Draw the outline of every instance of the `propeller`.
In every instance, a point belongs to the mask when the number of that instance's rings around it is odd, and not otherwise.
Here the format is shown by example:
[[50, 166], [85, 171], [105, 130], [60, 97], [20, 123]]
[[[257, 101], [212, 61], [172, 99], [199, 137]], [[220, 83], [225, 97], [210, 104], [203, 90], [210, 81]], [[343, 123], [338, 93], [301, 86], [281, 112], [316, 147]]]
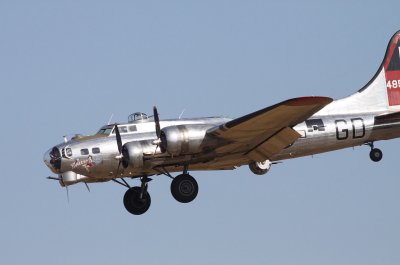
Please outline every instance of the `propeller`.
[[67, 199], [68, 203], [70, 202], [69, 191], [68, 187], [63, 180], [62, 176], [61, 175], [60, 180], [65, 188], [66, 188]]
[[153, 113], [155, 125], [156, 133], [158, 139], [160, 139], [161, 133], [160, 122], [157, 108], [155, 105], [153, 108]]
[[161, 132], [159, 116], [158, 111], [156, 106], [154, 106], [153, 109], [153, 115], [155, 124], [155, 128], [157, 139], [153, 141], [153, 144], [157, 146], [156, 147], [154, 154], [156, 153], [158, 148], [161, 144]]
[[69, 196], [69, 192], [68, 185], [66, 185], [63, 179], [62, 175], [59, 175], [59, 177], [54, 177], [50, 176], [46, 178], [52, 180], [56, 180], [60, 182], [62, 184], [60, 185], [66, 188], [67, 200], [69, 204], [70, 201]]
[[85, 181], [84, 183], [88, 191], [89, 193], [90, 191], [90, 190], [89, 186]]
[[122, 152], [123, 148], [121, 136], [119, 131], [118, 126], [116, 123], [114, 126], [114, 130], [115, 132], [118, 149], [119, 155], [115, 158], [119, 160], [119, 161], [117, 169], [115, 176], [116, 179], [118, 176], [120, 167], [124, 157], [123, 156]]
[[115, 124], [114, 127], [115, 132], [116, 136], [116, 138], [119, 154], [120, 156], [122, 153], [122, 141], [121, 137], [117, 124]]

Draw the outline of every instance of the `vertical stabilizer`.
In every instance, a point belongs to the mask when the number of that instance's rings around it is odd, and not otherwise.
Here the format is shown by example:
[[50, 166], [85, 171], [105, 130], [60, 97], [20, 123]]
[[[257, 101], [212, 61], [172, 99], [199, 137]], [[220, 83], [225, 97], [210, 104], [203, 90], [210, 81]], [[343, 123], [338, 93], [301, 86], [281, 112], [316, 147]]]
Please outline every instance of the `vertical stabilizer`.
[[391, 112], [400, 111], [400, 31], [397, 31], [390, 40], [383, 60], [378, 70], [374, 76], [366, 85], [353, 95], [342, 99], [336, 100], [318, 113], [319, 114], [339, 114], [354, 113], [377, 112]]
[[386, 86], [388, 95], [389, 107], [396, 106], [400, 106], [400, 32], [397, 32], [393, 37], [390, 42], [387, 50], [383, 65], [383, 67], [385, 70]]

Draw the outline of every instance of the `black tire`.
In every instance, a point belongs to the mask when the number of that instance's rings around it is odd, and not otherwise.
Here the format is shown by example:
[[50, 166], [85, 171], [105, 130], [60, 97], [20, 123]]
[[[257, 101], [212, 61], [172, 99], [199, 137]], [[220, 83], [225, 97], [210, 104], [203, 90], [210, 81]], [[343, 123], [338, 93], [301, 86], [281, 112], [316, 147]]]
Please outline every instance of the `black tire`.
[[371, 150], [370, 155], [370, 159], [375, 162], [379, 162], [382, 159], [383, 155], [382, 151], [380, 149], [376, 148], [375, 148]]
[[[270, 170], [271, 166], [271, 162], [269, 162], [268, 160], [262, 163], [258, 163], [254, 161], [250, 163], [249, 162], [249, 167], [252, 172], [257, 175], [263, 175], [267, 173]], [[269, 164], [264, 164], [267, 163]], [[261, 165], [262, 167], [259, 166]]]
[[196, 197], [198, 193], [198, 186], [197, 182], [193, 177], [188, 174], [181, 174], [174, 178], [171, 184], [171, 193], [174, 198], [179, 202], [183, 203], [187, 203], [193, 201]]
[[133, 187], [129, 189], [128, 189], [125, 194], [123, 200], [124, 205], [127, 211], [132, 214], [136, 215], [140, 215], [146, 212], [149, 208], [151, 204], [151, 198], [148, 192], [146, 191], [143, 195], [141, 200], [140, 197], [141, 187]]

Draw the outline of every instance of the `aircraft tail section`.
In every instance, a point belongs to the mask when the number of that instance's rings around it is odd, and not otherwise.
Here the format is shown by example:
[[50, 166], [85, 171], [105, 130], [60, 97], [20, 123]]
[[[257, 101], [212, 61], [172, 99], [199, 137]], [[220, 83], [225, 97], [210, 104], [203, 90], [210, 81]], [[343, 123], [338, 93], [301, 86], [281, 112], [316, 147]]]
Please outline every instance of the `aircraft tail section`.
[[336, 100], [318, 113], [319, 114], [342, 114], [352, 112], [393, 112], [400, 111], [400, 31], [397, 31], [390, 40], [383, 60], [377, 72], [374, 76], [366, 85], [353, 95], [342, 99]]
[[388, 96], [388, 100], [389, 106], [400, 106], [400, 30], [392, 38], [388, 46], [385, 57], [383, 63], [383, 67], [385, 71], [386, 85]]

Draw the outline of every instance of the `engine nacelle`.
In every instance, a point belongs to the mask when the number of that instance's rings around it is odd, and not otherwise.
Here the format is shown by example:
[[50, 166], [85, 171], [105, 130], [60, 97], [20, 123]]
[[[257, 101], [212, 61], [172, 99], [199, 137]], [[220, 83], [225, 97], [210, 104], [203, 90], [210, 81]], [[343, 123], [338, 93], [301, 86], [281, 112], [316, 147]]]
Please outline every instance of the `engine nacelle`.
[[154, 141], [150, 140], [144, 140], [142, 141], [135, 141], [129, 142], [124, 145], [122, 149], [122, 153], [123, 157], [122, 164], [125, 169], [129, 166], [130, 166], [134, 168], [143, 168], [144, 164], [144, 154], [152, 154], [156, 151], [156, 147], [152, 142]]
[[189, 124], [187, 125], [181, 125], [166, 127], [161, 130], [161, 137], [160, 135], [161, 144], [160, 144], [162, 152], [167, 152], [171, 155], [175, 156], [182, 155], [199, 153], [202, 149], [203, 140], [204, 140], [207, 130], [213, 127], [213, 125], [197, 124]]
[[267, 160], [263, 162], [256, 162], [254, 161], [249, 164], [249, 167], [252, 172], [257, 175], [262, 175], [267, 173], [270, 169], [272, 164], [270, 160]]
[[83, 181], [87, 179], [88, 179], [88, 177], [80, 174], [78, 174], [72, 171], [68, 171], [58, 175], [60, 180], [59, 182], [62, 187], [63, 187], [75, 184]]

